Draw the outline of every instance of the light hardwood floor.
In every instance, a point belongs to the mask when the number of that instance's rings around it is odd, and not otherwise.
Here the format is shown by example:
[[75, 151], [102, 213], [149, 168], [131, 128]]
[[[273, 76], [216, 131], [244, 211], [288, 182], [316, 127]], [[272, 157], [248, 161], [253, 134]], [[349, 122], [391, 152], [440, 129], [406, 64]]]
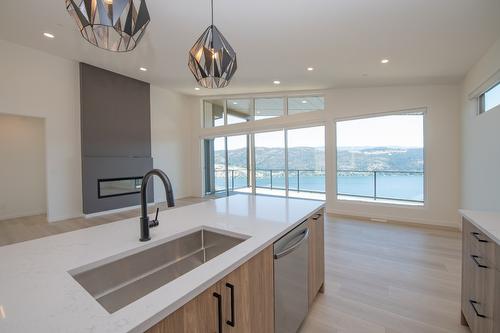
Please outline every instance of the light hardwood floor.
[[[318, 295], [300, 332], [307, 333], [454, 333], [470, 332], [460, 324], [460, 312], [461, 236], [459, 232], [394, 224], [369, 222], [330, 216], [325, 216], [325, 246], [326, 268], [325, 293]], [[106, 215], [88, 219], [80, 218], [49, 224], [43, 215], [0, 222], [0, 246], [138, 216], [139, 209]], [[187, 198], [176, 201], [178, 206], [196, 203], [205, 199]]]
[[[0, 246], [11, 244], [57, 234], [76, 230], [135, 217], [139, 217], [141, 209], [137, 208], [121, 212], [108, 214], [90, 218], [76, 218], [52, 223], [48, 223], [45, 215], [40, 215], [20, 218], [0, 221]], [[203, 198], [190, 197], [176, 200], [176, 207], [180, 207], [197, 203], [207, 200]], [[169, 209], [166, 203], [158, 203], [160, 204], [147, 208], [152, 215], [158, 206], [162, 210]]]
[[457, 231], [452, 231], [393, 224], [368, 222], [336, 217], [327, 216], [325, 222], [325, 244], [326, 268], [325, 293], [318, 295], [300, 333], [451, 333], [470, 332], [460, 324], [461, 234]]

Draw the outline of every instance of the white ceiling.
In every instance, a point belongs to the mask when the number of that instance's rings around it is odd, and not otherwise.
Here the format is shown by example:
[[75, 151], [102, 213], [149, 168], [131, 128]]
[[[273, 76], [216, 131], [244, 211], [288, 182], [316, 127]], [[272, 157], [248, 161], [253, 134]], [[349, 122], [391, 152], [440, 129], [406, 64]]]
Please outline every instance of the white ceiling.
[[[215, 0], [215, 23], [237, 52], [239, 68], [229, 87], [219, 90], [194, 90], [196, 83], [187, 67], [187, 52], [209, 23], [209, 0], [147, 0], [152, 20], [142, 41], [134, 51], [124, 54], [113, 53], [95, 48], [82, 39], [71, 17], [67, 14], [63, 0], [3, 0], [0, 9], [0, 38], [48, 52], [66, 58], [85, 62], [184, 93], [197, 95], [224, 94], [382, 85], [457, 82], [500, 36], [500, 0], [231, 0]], [[57, 37], [51, 40], [41, 36], [47, 30]], [[379, 63], [383, 57], [391, 60], [386, 66]], [[272, 80], [279, 80], [283, 83], [278, 87], [273, 86]], [[141, 66], [148, 67], [148, 72], [138, 71]], [[311, 72], [305, 71], [310, 65], [316, 69]]]

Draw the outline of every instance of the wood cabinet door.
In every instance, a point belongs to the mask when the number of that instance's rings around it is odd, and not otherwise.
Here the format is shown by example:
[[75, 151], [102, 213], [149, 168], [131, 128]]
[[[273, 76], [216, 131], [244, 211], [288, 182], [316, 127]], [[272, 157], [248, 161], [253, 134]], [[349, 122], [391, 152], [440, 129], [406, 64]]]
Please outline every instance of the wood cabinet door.
[[308, 221], [308, 226], [310, 235], [309, 242], [309, 267], [308, 284], [309, 304], [311, 305], [318, 292], [322, 289], [324, 284], [325, 270], [324, 241], [324, 210], [320, 210], [311, 217]]
[[273, 248], [270, 246], [244, 264], [224, 278], [219, 282], [223, 299], [223, 332], [254, 333], [252, 332], [267, 333], [272, 333], [274, 330], [274, 299]]
[[[219, 313], [218, 300], [213, 294], [220, 295], [219, 282], [217, 284], [209, 288], [195, 298], [151, 328], [145, 333], [219, 333], [218, 320]], [[222, 298], [221, 300], [221, 309], [222, 307]]]
[[[209, 288], [184, 306], [184, 333], [221, 333], [219, 326], [219, 315], [222, 319], [222, 313], [218, 313], [222, 310], [222, 297], [218, 282], [217, 284]], [[221, 303], [219, 308], [217, 294], [221, 299]]]

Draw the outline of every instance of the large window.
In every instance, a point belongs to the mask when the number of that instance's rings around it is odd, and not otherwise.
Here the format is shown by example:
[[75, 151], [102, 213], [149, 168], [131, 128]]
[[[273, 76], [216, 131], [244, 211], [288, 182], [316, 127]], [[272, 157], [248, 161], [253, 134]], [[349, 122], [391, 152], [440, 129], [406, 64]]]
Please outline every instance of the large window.
[[241, 135], [239, 136], [219, 137], [217, 138], [204, 140], [204, 156], [205, 173], [205, 193], [212, 195], [228, 195], [234, 192], [251, 192], [251, 185], [250, 176], [251, 176], [249, 159], [250, 155], [248, 141], [249, 135]]
[[245, 135], [231, 136], [204, 140], [205, 170], [204, 174], [205, 182], [205, 193], [211, 195], [229, 195], [233, 193], [253, 193], [257, 194], [325, 200], [325, 126], [316, 126], [307, 128], [278, 130]]
[[259, 120], [273, 118], [285, 115], [284, 114], [284, 98], [260, 98], [255, 100], [255, 120]]
[[424, 200], [424, 110], [419, 110], [415, 112], [342, 121], [338, 121], [336, 126], [337, 134], [337, 195], [339, 200], [363, 200], [389, 202], [393, 203], [422, 204]]
[[255, 154], [256, 184], [256, 194], [286, 195], [285, 172], [285, 132], [282, 130], [280, 131], [259, 133], [255, 134]]
[[208, 99], [203, 101], [203, 128], [209, 128], [261, 120], [308, 112], [319, 111], [325, 111], [325, 102], [323, 96], [291, 96], [289, 97], [273, 97], [251, 98], [215, 99]]
[[288, 169], [288, 174], [289, 196], [294, 197], [303, 197], [324, 200], [325, 190], [325, 130], [324, 126], [314, 127], [287, 130]]
[[205, 128], [208, 128], [222, 126], [225, 124], [225, 119], [224, 100], [208, 100], [203, 102], [203, 123]]
[[480, 95], [479, 99], [480, 107], [479, 105], [480, 110], [480, 114], [481, 113], [487, 112], [495, 108], [500, 105], [500, 82], [499, 82], [491, 88], [484, 93]]

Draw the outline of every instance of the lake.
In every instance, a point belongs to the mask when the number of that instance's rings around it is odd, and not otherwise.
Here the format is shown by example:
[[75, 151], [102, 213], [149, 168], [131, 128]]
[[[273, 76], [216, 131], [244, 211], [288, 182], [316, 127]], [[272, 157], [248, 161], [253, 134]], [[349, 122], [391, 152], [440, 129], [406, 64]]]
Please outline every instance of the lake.
[[[377, 175], [377, 197], [381, 198], [420, 201], [424, 201], [424, 178], [422, 174], [409, 175], [407, 174], [384, 174], [382, 173]], [[338, 194], [356, 196], [361, 196], [374, 197], [374, 181], [373, 174], [365, 175], [338, 175]], [[290, 172], [289, 177], [289, 190], [297, 190], [297, 183], [299, 182], [300, 191], [325, 192], [325, 178], [324, 174], [318, 175], [300, 175], [300, 179], [297, 179], [297, 172]], [[272, 187], [278, 189], [285, 189], [285, 179], [284, 174], [276, 172], [272, 179]], [[266, 174], [257, 175], [256, 183], [258, 187], [271, 188], [270, 172]], [[234, 188], [238, 188], [247, 187], [247, 178], [243, 176], [241, 177], [234, 177]], [[216, 190], [224, 190], [225, 186], [225, 179], [222, 177], [216, 177]], [[232, 187], [232, 180], [230, 176], [229, 181], [229, 186]]]

